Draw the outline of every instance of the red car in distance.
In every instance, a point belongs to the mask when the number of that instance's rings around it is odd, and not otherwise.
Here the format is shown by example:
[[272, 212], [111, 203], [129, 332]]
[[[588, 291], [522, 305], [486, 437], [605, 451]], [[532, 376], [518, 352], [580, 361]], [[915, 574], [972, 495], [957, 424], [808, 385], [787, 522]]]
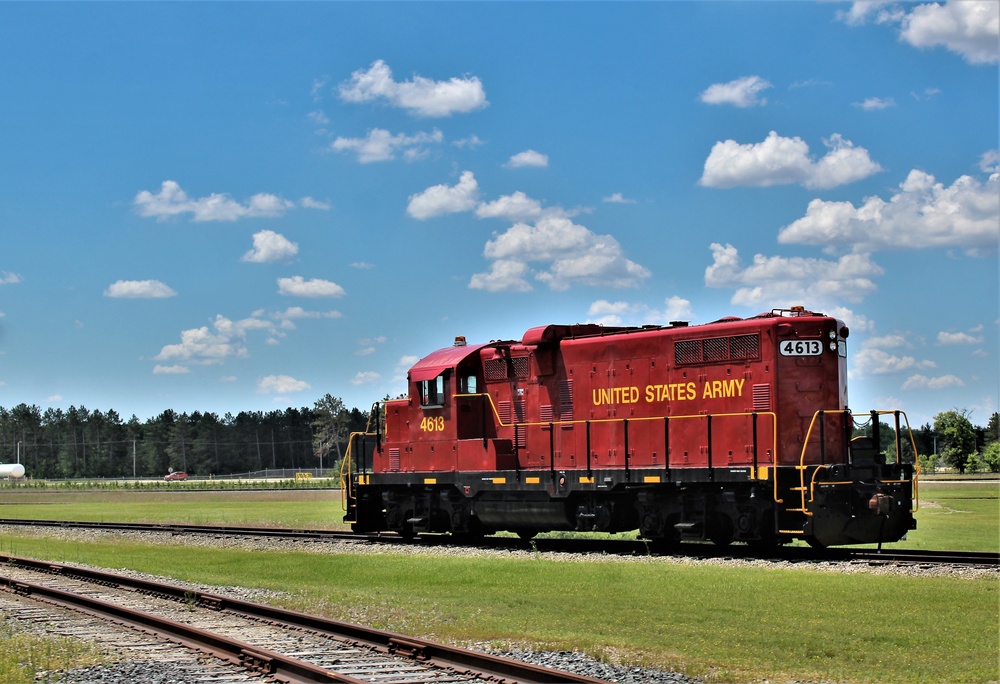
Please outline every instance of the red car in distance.
[[188, 476], [186, 472], [180, 471], [172, 471], [163, 478], [167, 481], [181, 481], [186, 480]]

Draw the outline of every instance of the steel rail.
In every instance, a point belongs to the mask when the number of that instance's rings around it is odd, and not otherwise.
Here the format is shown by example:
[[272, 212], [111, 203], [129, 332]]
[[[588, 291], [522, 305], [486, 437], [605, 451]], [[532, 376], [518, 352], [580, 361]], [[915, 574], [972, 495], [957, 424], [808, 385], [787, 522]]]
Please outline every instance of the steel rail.
[[[842, 561], [861, 560], [888, 562], [910, 562], [918, 564], [969, 565], [1000, 567], [1000, 553], [951, 551], [943, 550], [921, 551], [883, 548], [880, 552], [873, 548], [853, 547], [837, 547], [818, 549], [793, 546], [784, 546], [764, 551], [741, 545], [722, 547], [700, 543], [682, 543], [668, 554], [703, 557], [770, 558], [775, 560], [820, 561], [838, 560]], [[95, 529], [99, 530], [245, 536], [321, 541], [347, 541], [388, 544], [469, 545], [444, 534], [419, 535], [408, 541], [396, 533], [357, 533], [340, 531], [174, 524], [160, 524], [85, 522], [48, 520], [0, 519], [0, 525]], [[622, 555], [656, 555], [645, 541], [624, 539], [607, 540], [554, 538], [532, 540], [533, 548], [580, 553], [618, 553]], [[506, 548], [529, 548], [523, 540], [507, 537], [496, 537], [483, 540], [481, 545]]]
[[[228, 612], [253, 619], [265, 620], [302, 629], [381, 652], [507, 684], [545, 684], [563, 682], [570, 684], [604, 684], [601, 680], [395, 633], [276, 607], [98, 570], [14, 556], [0, 555], [0, 564], [16, 566], [112, 586], [116, 586], [196, 604], [210, 609]], [[203, 637], [197, 633], [180, 637], [195, 641], [204, 637], [211, 645], [212, 639], [220, 639], [218, 649], [227, 654], [230, 662], [259, 661], [259, 668], [275, 668], [274, 672], [296, 677], [318, 677], [284, 680], [291, 682], [356, 682], [363, 681], [328, 672], [310, 665], [300, 672], [294, 669], [298, 661], [238, 642], [228, 645], [226, 639], [212, 635]], [[142, 613], [135, 620], [139, 622], [155, 617]], [[170, 633], [174, 626], [168, 625], [164, 631]], [[13, 581], [15, 587], [24, 583]]]

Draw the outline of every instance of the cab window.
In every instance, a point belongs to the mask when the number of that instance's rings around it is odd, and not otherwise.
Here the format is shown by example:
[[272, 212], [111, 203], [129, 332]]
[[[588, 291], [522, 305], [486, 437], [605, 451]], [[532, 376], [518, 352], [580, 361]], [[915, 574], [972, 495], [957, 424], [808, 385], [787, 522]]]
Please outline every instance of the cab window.
[[432, 379], [420, 381], [420, 402], [422, 407], [440, 407], [444, 405], [444, 378], [442, 374]]

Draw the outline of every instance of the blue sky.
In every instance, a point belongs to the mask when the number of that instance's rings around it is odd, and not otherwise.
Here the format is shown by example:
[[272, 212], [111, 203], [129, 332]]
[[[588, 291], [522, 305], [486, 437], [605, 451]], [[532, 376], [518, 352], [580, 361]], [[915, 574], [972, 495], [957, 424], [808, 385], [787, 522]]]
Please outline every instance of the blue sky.
[[901, 408], [918, 425], [944, 409], [967, 409], [981, 426], [998, 407], [998, 240], [1000, 233], [998, 125], [998, 6], [992, 1], [936, 4], [763, 2], [563, 3], [3, 3], [0, 15], [0, 406], [84, 407], [146, 418], [169, 409], [219, 413], [310, 406], [328, 392], [359, 408], [405, 389], [405, 370], [418, 358], [464, 334], [470, 342], [519, 338], [527, 328], [548, 323], [701, 323], [797, 305], [838, 315], [850, 324], [851, 408]]

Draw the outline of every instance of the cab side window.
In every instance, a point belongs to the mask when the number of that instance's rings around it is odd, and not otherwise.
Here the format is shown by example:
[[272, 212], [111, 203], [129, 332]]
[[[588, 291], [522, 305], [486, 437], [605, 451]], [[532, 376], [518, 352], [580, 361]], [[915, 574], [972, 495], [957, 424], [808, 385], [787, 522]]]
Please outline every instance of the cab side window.
[[420, 381], [420, 398], [421, 406], [426, 408], [435, 407], [440, 407], [444, 405], [444, 378], [442, 374], [435, 378], [427, 380]]

